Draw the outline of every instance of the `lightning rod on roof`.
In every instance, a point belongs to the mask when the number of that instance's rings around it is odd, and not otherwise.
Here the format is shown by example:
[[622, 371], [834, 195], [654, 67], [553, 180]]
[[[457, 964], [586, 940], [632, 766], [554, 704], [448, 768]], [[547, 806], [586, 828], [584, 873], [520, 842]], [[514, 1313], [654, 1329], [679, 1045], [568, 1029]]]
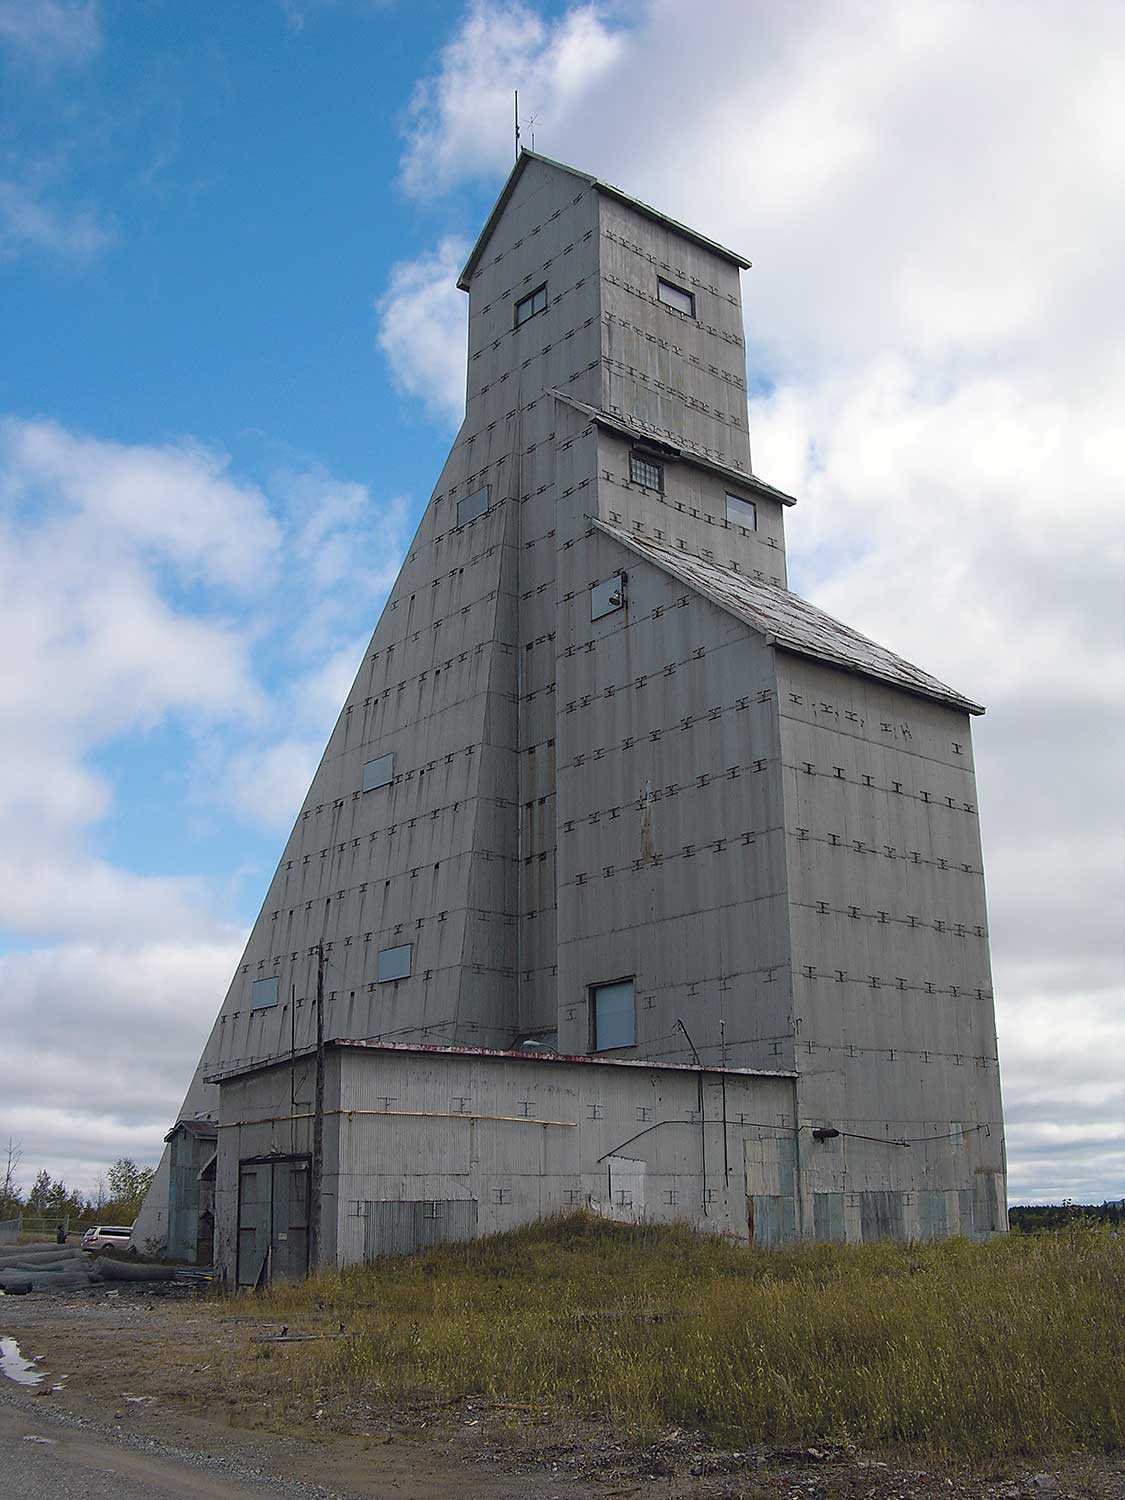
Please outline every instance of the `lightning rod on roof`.
[[515, 155], [517, 159], [520, 153], [520, 133], [518, 99], [518, 89], [514, 93], [514, 114], [515, 136]]

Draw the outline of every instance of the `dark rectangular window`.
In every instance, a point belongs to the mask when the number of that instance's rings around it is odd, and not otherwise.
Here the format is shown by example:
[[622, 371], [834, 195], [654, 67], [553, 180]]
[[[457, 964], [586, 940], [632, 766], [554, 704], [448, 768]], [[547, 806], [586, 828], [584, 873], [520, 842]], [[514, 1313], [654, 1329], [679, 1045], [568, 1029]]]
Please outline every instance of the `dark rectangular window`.
[[609, 983], [591, 986], [591, 1028], [592, 1050], [599, 1051], [634, 1046], [636, 1039], [635, 1008], [635, 983], [633, 977]]
[[409, 977], [412, 963], [412, 945], [408, 944], [401, 946], [380, 950], [378, 954], [377, 967], [377, 981], [381, 983]]
[[664, 486], [664, 469], [660, 462], [633, 452], [630, 456], [630, 481], [663, 492]]
[[658, 279], [658, 297], [661, 302], [690, 318], [695, 318], [695, 301], [694, 294], [689, 291], [663, 279]]
[[625, 574], [619, 573], [591, 587], [591, 620], [594, 621], [625, 606]]
[[363, 792], [379, 788], [389, 784], [394, 778], [394, 753], [390, 752], [365, 763], [363, 767]]
[[726, 503], [726, 520], [732, 524], [740, 526], [748, 530], [757, 530], [757, 512], [755, 502], [728, 492], [725, 497]]
[[547, 289], [545, 283], [527, 295], [522, 298], [515, 304], [514, 317], [514, 326], [518, 328], [532, 317], [545, 311], [547, 307]]
[[251, 1011], [274, 1007], [278, 1004], [278, 989], [279, 983], [277, 975], [253, 981], [251, 992]]
[[464, 497], [457, 502], [457, 525], [461, 526], [475, 519], [487, 511], [489, 504], [489, 486], [485, 485], [476, 491]]

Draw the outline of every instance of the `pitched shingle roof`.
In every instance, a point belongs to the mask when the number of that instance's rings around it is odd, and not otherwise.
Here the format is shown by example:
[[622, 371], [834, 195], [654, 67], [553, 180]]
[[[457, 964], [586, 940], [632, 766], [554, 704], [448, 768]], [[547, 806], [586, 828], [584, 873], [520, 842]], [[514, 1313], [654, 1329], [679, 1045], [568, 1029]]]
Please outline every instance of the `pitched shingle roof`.
[[682, 581], [765, 636], [768, 642], [792, 653], [812, 658], [975, 714], [984, 713], [984, 708], [884, 647], [866, 637], [780, 585], [758, 580], [595, 519], [594, 526], [636, 553]]

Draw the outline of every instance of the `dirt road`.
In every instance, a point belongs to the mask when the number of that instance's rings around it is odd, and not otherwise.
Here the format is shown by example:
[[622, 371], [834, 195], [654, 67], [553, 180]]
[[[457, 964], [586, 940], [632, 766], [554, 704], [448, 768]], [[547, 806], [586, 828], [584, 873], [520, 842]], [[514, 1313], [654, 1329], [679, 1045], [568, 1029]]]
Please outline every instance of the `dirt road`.
[[264, 1496], [293, 1496], [305, 1500], [325, 1492], [290, 1483], [263, 1483], [240, 1475], [238, 1468], [211, 1457], [178, 1453], [151, 1440], [130, 1444], [118, 1437], [110, 1441], [93, 1436], [85, 1429], [63, 1421], [35, 1421], [33, 1415], [6, 1402], [0, 1405], [0, 1500], [25, 1500], [30, 1497], [76, 1494], [112, 1494], [116, 1500], [212, 1500], [260, 1500]]

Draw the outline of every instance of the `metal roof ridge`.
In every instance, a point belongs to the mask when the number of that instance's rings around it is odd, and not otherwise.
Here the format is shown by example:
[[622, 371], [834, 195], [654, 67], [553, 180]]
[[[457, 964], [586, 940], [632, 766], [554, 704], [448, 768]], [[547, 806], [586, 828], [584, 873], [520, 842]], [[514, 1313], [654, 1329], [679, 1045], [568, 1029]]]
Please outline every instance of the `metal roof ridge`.
[[750, 269], [752, 264], [747, 258], [607, 182], [591, 174], [529, 149], [522, 148], [469, 254], [456, 283], [459, 289], [467, 292], [478, 262], [508, 202], [526, 162], [536, 161], [580, 179], [595, 190], [631, 207], [644, 216], [667, 227], [735, 264], [741, 269]]

